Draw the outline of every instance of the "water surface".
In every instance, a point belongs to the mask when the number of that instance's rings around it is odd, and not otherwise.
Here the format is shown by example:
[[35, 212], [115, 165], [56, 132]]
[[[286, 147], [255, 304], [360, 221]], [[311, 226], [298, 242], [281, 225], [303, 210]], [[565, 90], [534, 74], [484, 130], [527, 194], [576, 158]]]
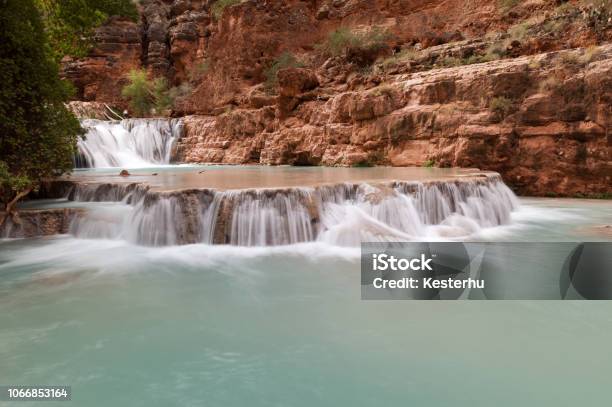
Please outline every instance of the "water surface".
[[259, 188], [306, 187], [346, 183], [402, 181], [425, 181], [454, 179], [489, 173], [474, 169], [438, 168], [403, 167], [369, 167], [365, 168], [325, 167], [263, 166], [259, 165], [247, 166], [207, 165], [170, 165], [163, 166], [129, 169], [130, 177], [119, 176], [120, 168], [105, 168], [77, 169], [69, 178], [73, 180], [88, 182], [104, 182], [121, 183], [132, 182], [145, 183], [152, 186], [154, 190], [173, 190], [195, 188], [208, 188], [220, 190]]
[[[501, 301], [479, 302], [360, 301], [359, 250], [317, 242], [286, 246], [250, 248], [199, 244], [153, 248], [131, 244], [121, 240], [85, 239], [63, 236], [44, 239], [2, 241], [0, 249], [0, 384], [71, 384], [74, 406], [271, 406], [349, 405], [353, 406], [410, 405], [426, 406], [609, 405], [609, 379], [612, 375], [612, 357], [608, 349], [612, 339], [612, 302]], [[509, 225], [486, 229], [473, 239], [518, 241], [606, 240], [595, 228], [612, 219], [612, 204], [608, 201], [525, 199]]]
[[[502, 185], [496, 191], [474, 188], [480, 194], [463, 197], [460, 217], [442, 205], [440, 191], [423, 191], [426, 199], [419, 202], [404, 194], [387, 199], [382, 206], [367, 199], [343, 199], [326, 209], [328, 232], [313, 242], [269, 247], [247, 247], [201, 244], [149, 247], [131, 231], [159, 231], [160, 219], [174, 220], [179, 206], [166, 202], [146, 208], [124, 202], [70, 202], [59, 200], [42, 202], [43, 207], [81, 206], [89, 208], [92, 216], [75, 234], [49, 238], [0, 241], [0, 384], [71, 384], [74, 406], [459, 406], [540, 406], [611, 405], [610, 382], [612, 375], [612, 302], [508, 301], [471, 302], [361, 301], [358, 241], [381, 233], [425, 239], [447, 238], [453, 229], [458, 239], [485, 241], [559, 241], [612, 240], [605, 227], [612, 219], [611, 201], [524, 199], [517, 209]], [[475, 171], [420, 168], [338, 168], [167, 166], [180, 129], [180, 122], [136, 119], [119, 122], [89, 121], [87, 138], [79, 142], [79, 164], [98, 168], [78, 171], [71, 178], [96, 182], [146, 182], [158, 190], [189, 188], [233, 189], [308, 186], [342, 182], [417, 181], [462, 177]], [[265, 229], [290, 211], [276, 202], [244, 201], [248, 206], [231, 222]], [[446, 217], [432, 224], [426, 220], [436, 209]], [[128, 168], [132, 176], [118, 177], [120, 168]], [[439, 208], [426, 208], [418, 202], [438, 204]]]

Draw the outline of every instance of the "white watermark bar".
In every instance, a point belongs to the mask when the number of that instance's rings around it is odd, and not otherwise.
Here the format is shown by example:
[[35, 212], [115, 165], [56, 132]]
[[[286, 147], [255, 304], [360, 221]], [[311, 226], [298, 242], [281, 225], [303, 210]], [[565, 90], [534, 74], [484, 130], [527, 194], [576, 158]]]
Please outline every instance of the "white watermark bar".
[[361, 247], [361, 297], [365, 300], [589, 300], [612, 300], [612, 242], [476, 242], [472, 243], [452, 242], [386, 242], [382, 243], [363, 243]]
[[32, 386], [17, 385], [13, 386], [9, 385], [0, 386], [0, 401], [8, 401], [12, 402], [23, 401], [71, 401], [71, 386], [45, 385], [30, 385]]

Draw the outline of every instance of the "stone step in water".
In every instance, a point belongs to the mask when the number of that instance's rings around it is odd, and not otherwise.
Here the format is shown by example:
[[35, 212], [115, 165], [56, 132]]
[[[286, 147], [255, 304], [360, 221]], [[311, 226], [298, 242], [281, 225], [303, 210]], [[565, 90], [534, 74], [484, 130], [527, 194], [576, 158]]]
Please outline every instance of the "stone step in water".
[[60, 194], [73, 201], [108, 203], [92, 208], [72, 222], [70, 230], [76, 237], [124, 239], [134, 243], [151, 246], [161, 246], [200, 243], [248, 246], [272, 246], [314, 241], [324, 241], [339, 245], [354, 246], [363, 241], [381, 241], [414, 240], [422, 238], [458, 238], [468, 236], [482, 229], [510, 223], [510, 213], [518, 207], [518, 200], [497, 174], [490, 174], [440, 181], [384, 181], [373, 183], [345, 183], [307, 187], [238, 189], [222, 191], [206, 188], [159, 191], [138, 183], [96, 183], [62, 182], [54, 187], [47, 186], [43, 193]]

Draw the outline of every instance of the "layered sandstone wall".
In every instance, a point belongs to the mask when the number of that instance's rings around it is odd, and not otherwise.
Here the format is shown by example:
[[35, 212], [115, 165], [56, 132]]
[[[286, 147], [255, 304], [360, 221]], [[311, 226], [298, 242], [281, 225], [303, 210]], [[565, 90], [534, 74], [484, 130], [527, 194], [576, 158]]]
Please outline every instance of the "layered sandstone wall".
[[131, 70], [141, 65], [142, 39], [140, 25], [128, 20], [114, 17], [96, 31], [94, 47], [87, 58], [79, 59], [65, 58], [62, 62], [62, 75], [73, 83], [76, 89], [76, 96], [78, 100], [104, 102], [123, 107], [127, 106], [121, 97], [121, 89], [127, 83], [126, 74]]
[[[577, 62], [586, 55], [584, 50], [564, 51], [402, 75], [365, 91], [346, 91], [330, 96], [321, 88], [296, 94], [289, 102], [278, 96], [275, 104], [258, 108], [238, 108], [217, 116], [189, 116], [185, 118], [185, 135], [179, 146], [179, 157], [188, 162], [243, 163], [310, 165], [374, 165], [421, 166], [428, 162], [439, 166], [478, 167], [500, 172], [506, 181], [522, 194], [595, 195], [609, 193], [612, 185], [612, 164], [610, 124], [612, 113], [612, 44], [597, 48], [597, 58], [583, 64]], [[280, 119], [279, 112], [286, 108], [283, 103], [296, 104], [289, 117]]]
[[[458, 0], [244, 0], [215, 16], [212, 10], [215, 0], [141, 0], [141, 22], [135, 23], [115, 18], [99, 30], [96, 47], [89, 58], [64, 63], [64, 74], [78, 86], [80, 100], [102, 102], [123, 109], [128, 106], [119, 94], [129, 69], [145, 67], [155, 76], [164, 76], [182, 89], [172, 115], [185, 116], [186, 134], [174, 153], [175, 160], [193, 162], [317, 165], [414, 165], [467, 166], [497, 171], [521, 194], [594, 195], [611, 193], [610, 122], [612, 12], [584, 1], [530, 0], [504, 10], [497, 0], [472, 1]], [[379, 28], [388, 34], [384, 48], [374, 54], [325, 56], [317, 45], [340, 26], [360, 33]], [[290, 53], [303, 67], [280, 70], [273, 86], [266, 82], [268, 70], [283, 53]]]
[[[330, 32], [342, 26], [361, 32], [376, 27], [390, 33], [389, 44], [391, 52], [416, 44], [424, 48], [465, 39], [481, 39], [486, 35], [499, 34], [518, 24], [541, 18], [547, 27], [544, 33], [524, 39], [515, 53], [533, 53], [599, 44], [610, 40], [612, 33], [610, 24], [603, 25], [593, 10], [581, 6], [585, 1], [534, 0], [524, 1], [509, 10], [500, 7], [500, 2], [495, 0], [245, 0], [224, 9], [222, 14], [215, 16], [212, 10], [215, 0], [140, 0], [140, 20], [136, 22], [114, 17], [96, 31], [94, 49], [87, 58], [76, 60], [68, 58], [63, 62], [63, 75], [76, 83], [78, 100], [95, 101], [127, 106], [119, 93], [126, 82], [126, 73], [131, 69], [145, 67], [155, 76], [165, 76], [175, 85], [189, 83], [192, 91], [175, 113], [210, 113], [221, 107], [239, 104], [251, 87], [265, 80], [265, 71], [282, 52], [291, 52], [312, 67], [319, 68], [324, 61], [318, 56], [315, 48]], [[574, 5], [573, 18], [558, 15], [558, 5]], [[340, 68], [333, 66], [339, 75], [350, 73], [351, 67]]]

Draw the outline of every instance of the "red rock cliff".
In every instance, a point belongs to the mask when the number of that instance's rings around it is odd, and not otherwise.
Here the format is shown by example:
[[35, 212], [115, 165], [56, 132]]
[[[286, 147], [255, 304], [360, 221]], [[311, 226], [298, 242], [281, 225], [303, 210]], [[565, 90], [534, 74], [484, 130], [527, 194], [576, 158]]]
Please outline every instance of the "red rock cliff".
[[[186, 116], [186, 133], [176, 152], [177, 159], [195, 162], [319, 165], [429, 165], [475, 167], [499, 171], [518, 192], [539, 195], [595, 195], [612, 193], [610, 135], [612, 72], [612, 13], [609, 8], [580, 1], [531, 0], [502, 8], [499, 1], [420, 0], [244, 1], [213, 13], [213, 1], [143, 0], [139, 25], [114, 18], [98, 30], [97, 45], [89, 58], [64, 64], [64, 72], [78, 87], [80, 99], [126, 106], [120, 95], [128, 69], [143, 66], [188, 90], [176, 103], [174, 115]], [[350, 49], [335, 55], [325, 54], [318, 45], [341, 26], [358, 33], [385, 31], [384, 44], [372, 49]], [[270, 68], [285, 52], [300, 63], [278, 70], [270, 82]]]

